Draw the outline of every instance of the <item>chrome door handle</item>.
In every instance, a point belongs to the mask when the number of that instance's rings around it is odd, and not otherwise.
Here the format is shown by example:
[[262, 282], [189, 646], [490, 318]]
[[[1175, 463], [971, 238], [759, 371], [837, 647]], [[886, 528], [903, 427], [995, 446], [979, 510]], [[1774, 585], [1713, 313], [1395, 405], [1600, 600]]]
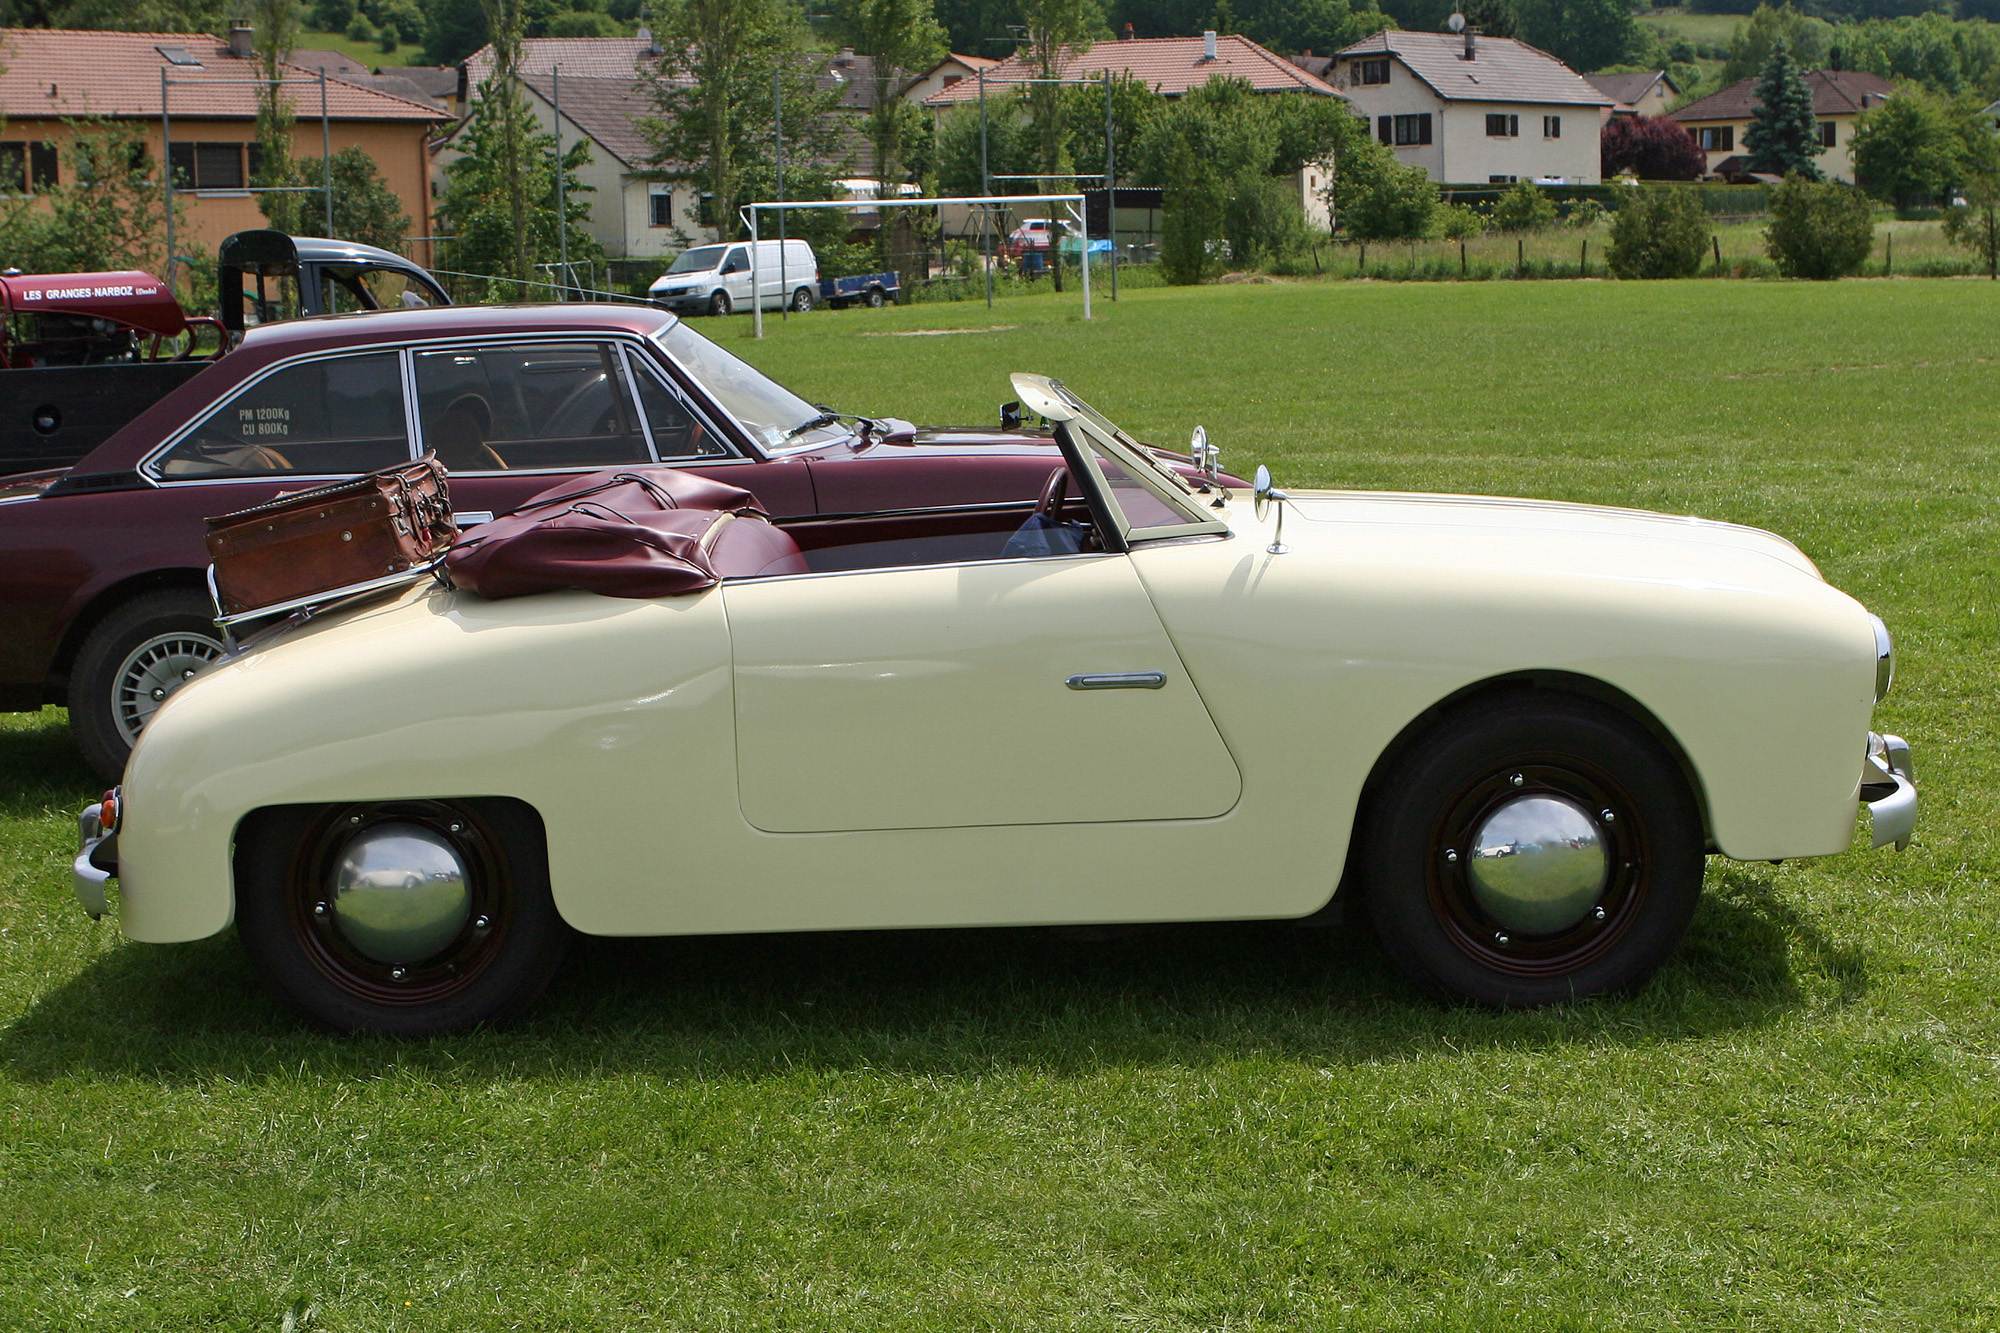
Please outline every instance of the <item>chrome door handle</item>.
[[1073, 690], [1141, 689], [1162, 689], [1167, 681], [1166, 673], [1157, 671], [1073, 675], [1067, 679], [1067, 686]]

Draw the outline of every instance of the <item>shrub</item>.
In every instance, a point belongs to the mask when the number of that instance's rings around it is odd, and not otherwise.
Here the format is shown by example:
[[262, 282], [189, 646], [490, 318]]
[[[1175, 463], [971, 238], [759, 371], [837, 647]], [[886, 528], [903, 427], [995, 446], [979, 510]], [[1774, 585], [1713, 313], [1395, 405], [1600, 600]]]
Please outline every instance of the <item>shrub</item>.
[[1479, 211], [1467, 205], [1454, 203], [1441, 206], [1437, 211], [1435, 228], [1437, 235], [1446, 240], [1464, 240], [1479, 236], [1484, 231], [1486, 219]]
[[1542, 190], [1530, 181], [1521, 181], [1506, 192], [1494, 207], [1493, 221], [1498, 230], [1507, 233], [1516, 233], [1545, 230], [1553, 225], [1556, 217], [1554, 204]]
[[1706, 210], [1694, 189], [1669, 185], [1649, 185], [1633, 191], [1617, 211], [1613, 223], [1607, 260], [1614, 274], [1621, 279], [1641, 279], [1691, 277], [1698, 272], [1712, 236]]
[[1874, 229], [1872, 208], [1868, 198], [1855, 188], [1835, 182], [1815, 182], [1796, 174], [1790, 175], [1773, 191], [1771, 205], [1772, 221], [1765, 233], [1767, 252], [1784, 276], [1829, 281], [1857, 271], [1872, 251]]
[[1401, 165], [1388, 149], [1371, 140], [1361, 140], [1342, 153], [1336, 164], [1333, 190], [1337, 225], [1350, 237], [1363, 242], [1419, 239], [1431, 234], [1441, 203], [1437, 188], [1422, 167]]
[[1568, 225], [1579, 230], [1592, 228], [1603, 222], [1611, 213], [1603, 204], [1593, 199], [1586, 199], [1577, 203], [1571, 210], [1567, 218]]

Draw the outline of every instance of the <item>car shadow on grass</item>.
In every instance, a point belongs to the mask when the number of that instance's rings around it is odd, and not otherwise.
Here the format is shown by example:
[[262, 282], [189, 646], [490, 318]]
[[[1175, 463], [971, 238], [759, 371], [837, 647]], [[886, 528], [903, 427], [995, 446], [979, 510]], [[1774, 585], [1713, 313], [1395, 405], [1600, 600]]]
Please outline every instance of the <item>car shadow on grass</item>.
[[1318, 928], [1289, 923], [1176, 924], [1084, 938], [1031, 929], [940, 930], [576, 941], [560, 977], [524, 1022], [511, 1028], [414, 1042], [330, 1036], [304, 1028], [257, 987], [231, 934], [187, 946], [118, 946], [45, 993], [0, 1038], [0, 1063], [13, 1077], [38, 1080], [97, 1074], [174, 1081], [273, 1075], [374, 1076], [391, 1065], [453, 1080], [641, 1072], [654, 1076], [752, 1078], [812, 1069], [962, 1076], [1028, 1066], [1056, 1073], [1261, 1058], [1339, 1065], [1414, 1059], [1446, 1050], [1652, 1045], [1763, 1025], [1805, 1006], [1853, 1003], [1869, 983], [1860, 950], [1832, 941], [1757, 869], [1718, 864], [1688, 940], [1653, 982], [1632, 996], [1508, 1014], [1432, 1001], [1394, 974], [1363, 927]]

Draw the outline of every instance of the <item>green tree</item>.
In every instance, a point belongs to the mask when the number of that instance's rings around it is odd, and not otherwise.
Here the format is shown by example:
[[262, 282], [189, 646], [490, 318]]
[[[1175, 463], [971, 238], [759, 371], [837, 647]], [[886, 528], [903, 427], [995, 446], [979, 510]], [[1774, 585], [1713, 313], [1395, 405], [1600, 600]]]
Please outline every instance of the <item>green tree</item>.
[[1972, 100], [1952, 105], [1918, 91], [1895, 96], [1861, 114], [1852, 145], [1857, 180], [1869, 194], [1905, 211], [1924, 197], [1940, 201], [1947, 200], [1994, 150], [1994, 136], [1980, 107]]
[[1223, 221], [1223, 186], [1213, 164], [1201, 158], [1185, 143], [1175, 148], [1166, 169], [1166, 183], [1163, 190], [1162, 274], [1171, 285], [1193, 285], [1215, 275], [1218, 268], [1211, 245], [1220, 238]]
[[[334, 203], [332, 237], [396, 250], [407, 237], [412, 221], [403, 211], [400, 200], [387, 184], [369, 153], [359, 146], [346, 147], [333, 155], [330, 161]], [[296, 164], [300, 175], [309, 180], [319, 180], [320, 163], [302, 160]], [[587, 213], [587, 207], [572, 205], [572, 218], [580, 222]], [[566, 189], [586, 188], [566, 184]]]
[[1965, 205], [1947, 208], [1942, 233], [1952, 242], [1975, 251], [1988, 265], [1990, 279], [2000, 280], [2000, 172], [1982, 171], [1971, 177], [1965, 185]]
[[[280, 82], [287, 71], [302, 21], [297, 0], [251, 0], [248, 11], [256, 33], [254, 56], [257, 67], [257, 119], [258, 169], [251, 184], [268, 189], [295, 187], [301, 183], [293, 161], [293, 131], [296, 118], [293, 101]], [[293, 234], [303, 230], [302, 221], [307, 212], [307, 196], [295, 193], [262, 193], [257, 196], [259, 208], [272, 227]]]
[[8, 262], [29, 272], [82, 272], [129, 269], [163, 272], [165, 265], [165, 224], [160, 185], [150, 158], [138, 150], [127, 128], [100, 121], [72, 121], [59, 184], [39, 191], [36, 199], [22, 198], [8, 202], [0, 213], [0, 252], [8, 255]]
[[[813, 63], [802, 55], [803, 28], [797, 9], [787, 0], [686, 0], [664, 23], [661, 43], [667, 53], [644, 80], [657, 114], [639, 119], [638, 128], [654, 150], [650, 168], [659, 178], [693, 183], [709, 196], [710, 220], [724, 240], [740, 235], [739, 210], [750, 198], [752, 181], [761, 182], [756, 194], [771, 199], [774, 186], [773, 75], [781, 83], [787, 164], [841, 162], [843, 155], [828, 113], [837, 94], [817, 88]], [[787, 193], [795, 198], [794, 171], [787, 166]]]
[[902, 94], [914, 76], [931, 67], [945, 52], [945, 36], [932, 11], [930, 0], [841, 0], [834, 13], [857, 48], [872, 55], [873, 106], [868, 121], [869, 138], [874, 151], [873, 176], [887, 186], [903, 181], [906, 136], [921, 127], [921, 111], [913, 118]]
[[424, 28], [422, 38], [424, 62], [435, 65], [457, 65], [489, 42], [489, 34], [482, 0], [426, 0]]
[[1358, 134], [1337, 153], [1330, 192], [1337, 229], [1359, 241], [1415, 240], [1431, 235], [1440, 220], [1441, 204], [1437, 188], [1422, 168], [1400, 164], [1391, 150], [1362, 133]]
[[1698, 193], [1690, 186], [1648, 185], [1623, 192], [1612, 226], [1607, 260], [1614, 274], [1621, 279], [1687, 278], [1696, 275], [1709, 248], [1712, 228]]
[[1555, 206], [1546, 193], [1530, 181], [1520, 181], [1504, 193], [1493, 209], [1494, 226], [1501, 232], [1516, 233], [1544, 230], [1553, 226], [1556, 220]]
[[1812, 182], [1822, 178], [1815, 159], [1822, 152], [1812, 96], [1783, 42], [1778, 41], [1764, 66], [1756, 91], [1757, 104], [1742, 142], [1752, 171], [1781, 175], [1799, 175]]
[[[498, 96], [497, 75], [481, 85], [481, 95], [452, 142], [462, 155], [444, 166], [445, 188], [437, 211], [442, 235], [450, 237], [449, 267], [498, 279], [536, 280], [535, 265], [556, 261], [563, 247], [558, 223], [554, 136], [539, 132], [522, 98]], [[591, 160], [587, 142], [580, 140], [565, 150], [563, 164], [571, 261], [600, 259], [601, 249], [583, 228], [588, 218], [588, 187], [576, 174]], [[505, 281], [488, 285], [500, 299], [519, 299], [537, 289]]]
[[1746, 22], [1738, 24], [1730, 43], [1728, 56], [1718, 80], [1724, 86], [1756, 75], [1764, 68], [1777, 44], [1783, 43], [1803, 69], [1825, 66], [1832, 48], [1834, 27], [1821, 19], [1804, 14], [1788, 3], [1777, 7], [1761, 2]]
[[1518, 0], [1519, 34], [1524, 41], [1549, 52], [1576, 70], [1591, 71], [1620, 62], [1639, 38], [1630, 4], [1624, 0]]
[[1872, 205], [1861, 191], [1843, 183], [1814, 181], [1793, 173], [1770, 193], [1771, 221], [1765, 232], [1767, 252], [1784, 276], [1830, 281], [1859, 270], [1873, 248], [1874, 230]]
[[[1025, 52], [1039, 82], [1029, 88], [1027, 99], [1039, 149], [1041, 179], [1035, 192], [1053, 192], [1068, 185], [1067, 174], [1075, 169], [1068, 155], [1070, 131], [1063, 115], [1062, 89], [1051, 82], [1061, 77], [1069, 61], [1090, 48], [1092, 38], [1103, 23], [1096, 0], [1019, 0], [1019, 14], [1025, 29]], [[1056, 262], [1051, 269], [1057, 291], [1063, 287], [1062, 264]], [[1053, 224], [1057, 216], [1057, 206], [1050, 203], [1045, 212]]]

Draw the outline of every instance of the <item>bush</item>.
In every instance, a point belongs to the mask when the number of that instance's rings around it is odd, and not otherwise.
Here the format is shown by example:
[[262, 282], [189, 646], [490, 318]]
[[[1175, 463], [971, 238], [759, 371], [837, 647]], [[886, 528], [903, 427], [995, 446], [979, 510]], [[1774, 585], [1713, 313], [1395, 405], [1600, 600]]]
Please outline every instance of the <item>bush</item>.
[[1712, 237], [1707, 213], [1696, 191], [1674, 185], [1649, 185], [1634, 190], [1618, 210], [1613, 221], [1608, 259], [1612, 272], [1621, 279], [1640, 279], [1692, 277], [1698, 272]]
[[1176, 149], [1168, 167], [1162, 203], [1163, 217], [1160, 263], [1169, 284], [1192, 286], [1214, 275], [1218, 267], [1208, 242], [1221, 236], [1224, 204], [1222, 186], [1208, 162], [1183, 145]]
[[1771, 203], [1772, 221], [1765, 232], [1767, 252], [1784, 276], [1829, 281], [1857, 271], [1872, 251], [1874, 230], [1873, 211], [1869, 199], [1856, 188], [1835, 182], [1815, 182], [1793, 173], [1773, 191]]
[[1466, 204], [1443, 204], [1436, 212], [1435, 233], [1444, 240], [1465, 240], [1481, 235], [1485, 229], [1486, 217], [1478, 211]]
[[1593, 199], [1586, 199], [1579, 202], [1571, 209], [1566, 220], [1571, 227], [1579, 230], [1592, 228], [1603, 222], [1611, 213], [1604, 205]]
[[1528, 181], [1520, 181], [1503, 195], [1494, 208], [1493, 221], [1498, 230], [1507, 233], [1518, 233], [1544, 230], [1554, 225], [1556, 217], [1554, 204], [1540, 188]]
[[1677, 122], [1662, 117], [1614, 116], [1602, 127], [1600, 145], [1601, 173], [1606, 179], [1628, 172], [1647, 180], [1694, 181], [1704, 174], [1706, 159], [1692, 135]]

